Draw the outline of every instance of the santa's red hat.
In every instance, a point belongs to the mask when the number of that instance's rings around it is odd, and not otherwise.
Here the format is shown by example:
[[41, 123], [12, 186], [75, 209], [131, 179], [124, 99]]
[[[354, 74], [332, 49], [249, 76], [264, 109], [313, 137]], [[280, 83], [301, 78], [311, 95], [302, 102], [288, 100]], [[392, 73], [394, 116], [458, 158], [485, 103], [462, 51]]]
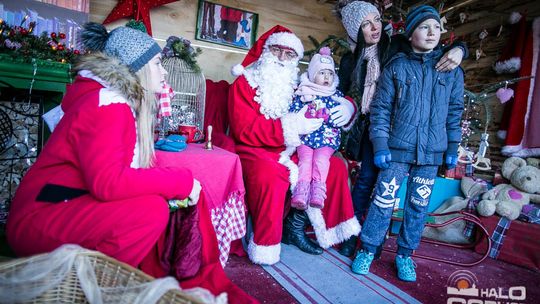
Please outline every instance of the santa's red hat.
[[496, 62], [493, 67], [497, 74], [510, 73], [514, 73], [520, 70], [521, 66], [521, 57], [523, 53], [526, 42], [527, 32], [528, 34], [526, 16], [520, 14], [515, 12], [510, 15], [509, 19], [512, 29], [508, 41], [499, 58]]
[[280, 25], [276, 25], [268, 31], [261, 35], [249, 51], [241, 64], [234, 65], [231, 72], [234, 76], [242, 75], [246, 67], [257, 61], [259, 59], [265, 48], [271, 45], [278, 45], [290, 48], [294, 50], [298, 54], [298, 58], [302, 58], [304, 50], [302, 43], [299, 38], [288, 29]]

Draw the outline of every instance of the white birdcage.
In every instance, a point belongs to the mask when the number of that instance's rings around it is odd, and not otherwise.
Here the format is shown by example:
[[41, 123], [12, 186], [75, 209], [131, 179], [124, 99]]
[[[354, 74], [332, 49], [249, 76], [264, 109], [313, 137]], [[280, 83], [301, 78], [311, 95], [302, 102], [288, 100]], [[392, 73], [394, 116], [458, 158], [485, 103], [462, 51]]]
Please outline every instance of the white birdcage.
[[170, 131], [176, 131], [180, 125], [196, 126], [199, 131], [203, 131], [204, 123], [205, 97], [206, 88], [204, 75], [199, 71], [194, 71], [183, 59], [176, 57], [163, 58], [163, 67], [168, 71], [167, 80], [174, 92], [174, 96], [171, 101], [172, 112], [171, 119], [168, 127]]

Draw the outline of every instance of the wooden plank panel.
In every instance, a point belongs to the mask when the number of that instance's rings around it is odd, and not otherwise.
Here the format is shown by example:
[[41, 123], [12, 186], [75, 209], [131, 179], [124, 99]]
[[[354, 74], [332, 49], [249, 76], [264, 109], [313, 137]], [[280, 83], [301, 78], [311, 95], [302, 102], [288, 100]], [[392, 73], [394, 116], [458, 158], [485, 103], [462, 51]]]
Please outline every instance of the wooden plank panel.
[[[219, 4], [250, 11], [259, 14], [258, 37], [275, 25], [279, 24], [289, 28], [296, 33], [303, 42], [306, 50], [314, 48], [307, 36], [311, 35], [320, 41], [332, 34], [340, 36], [346, 36], [339, 20], [332, 13], [332, 4], [311, 0], [299, 0], [295, 1], [283, 0], [266, 1], [262, 0], [248, 1], [230, 0], [214, 1]], [[170, 35], [180, 36], [191, 40], [193, 44], [203, 46], [203, 53], [198, 57], [198, 61], [206, 77], [213, 80], [226, 80], [230, 82], [234, 79], [229, 71], [232, 66], [242, 61], [247, 51], [202, 41], [195, 40], [195, 36], [198, 0], [183, 0], [158, 7], [151, 10], [151, 18], [153, 35], [162, 46]], [[97, 22], [102, 22], [115, 5], [117, 1], [101, 0], [90, 0], [90, 20]], [[126, 23], [127, 19], [106, 25], [110, 29]]]

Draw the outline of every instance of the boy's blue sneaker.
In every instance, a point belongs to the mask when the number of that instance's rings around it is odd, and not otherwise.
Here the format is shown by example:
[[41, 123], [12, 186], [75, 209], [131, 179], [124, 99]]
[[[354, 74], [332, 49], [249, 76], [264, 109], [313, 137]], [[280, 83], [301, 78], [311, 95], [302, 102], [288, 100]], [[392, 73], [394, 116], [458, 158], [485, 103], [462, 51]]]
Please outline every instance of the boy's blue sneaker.
[[357, 274], [364, 275], [365, 275], [369, 273], [369, 269], [372, 262], [374, 258], [374, 254], [368, 252], [363, 250], [362, 250], [357, 253], [357, 254], [351, 266], [352, 273], [353, 272]]
[[403, 281], [411, 282], [415, 282], [416, 280], [416, 270], [415, 272], [416, 265], [410, 256], [403, 256], [397, 255], [395, 259], [395, 261], [397, 269], [397, 274], [399, 279]]

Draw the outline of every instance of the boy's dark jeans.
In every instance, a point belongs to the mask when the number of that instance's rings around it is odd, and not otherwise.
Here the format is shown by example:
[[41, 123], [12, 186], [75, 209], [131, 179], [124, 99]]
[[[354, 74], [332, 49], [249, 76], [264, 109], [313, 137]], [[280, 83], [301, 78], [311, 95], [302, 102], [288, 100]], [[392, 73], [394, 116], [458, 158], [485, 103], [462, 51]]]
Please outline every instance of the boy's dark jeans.
[[404, 178], [409, 175], [407, 186], [407, 193], [404, 204], [404, 220], [400, 230], [397, 242], [398, 246], [398, 254], [406, 256], [410, 256], [414, 250], [418, 247], [423, 229], [432, 190], [437, 172], [438, 166], [428, 165], [414, 165], [405, 163], [391, 162], [389, 169], [381, 170], [378, 176], [371, 204], [365, 221], [362, 228], [361, 237], [363, 249], [371, 253], [375, 253], [377, 248], [383, 244], [386, 232], [388, 228], [392, 214], [398, 190]]

